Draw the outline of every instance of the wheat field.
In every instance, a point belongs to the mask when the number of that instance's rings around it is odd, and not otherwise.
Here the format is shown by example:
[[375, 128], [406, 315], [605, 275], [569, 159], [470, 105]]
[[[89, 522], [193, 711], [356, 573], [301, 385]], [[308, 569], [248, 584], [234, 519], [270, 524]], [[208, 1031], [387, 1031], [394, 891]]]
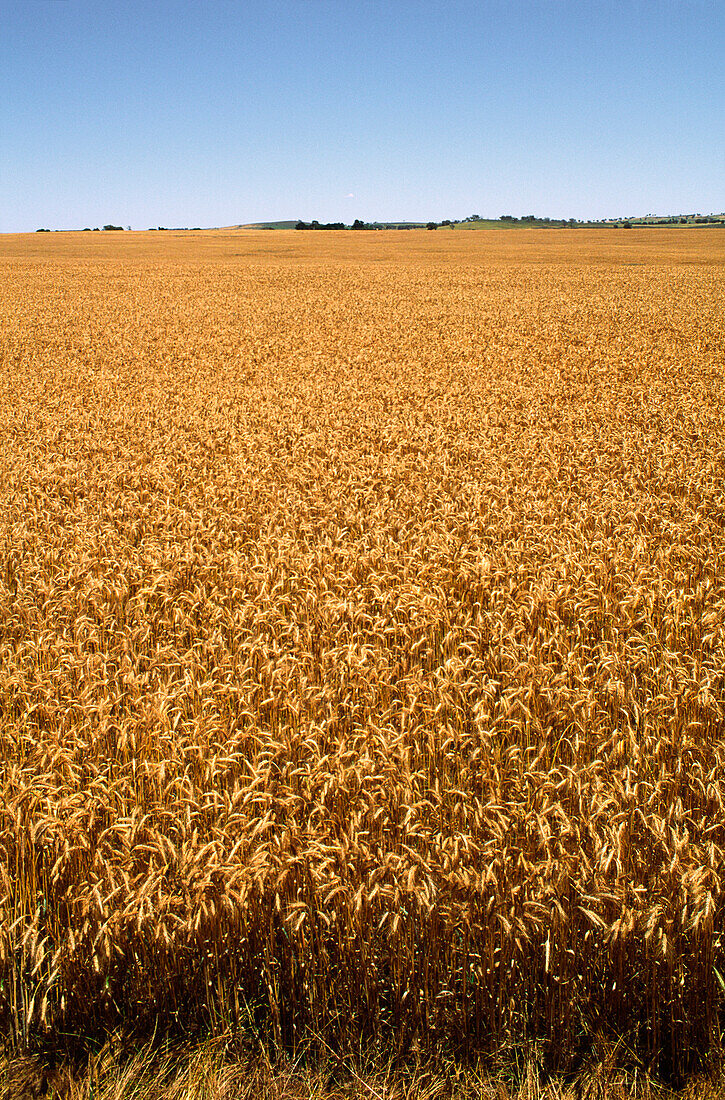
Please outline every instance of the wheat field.
[[604, 1035], [637, 1056], [685, 1069], [719, 1041], [724, 989], [725, 721], [725, 236], [719, 229], [398, 233], [255, 232], [68, 234], [0, 238], [0, 1025], [18, 1046], [75, 1030], [191, 1028], [230, 1019], [286, 1049], [316, 1039], [337, 1050], [385, 1037], [401, 1053], [422, 1046], [488, 1049], [533, 1038], [562, 1066]]

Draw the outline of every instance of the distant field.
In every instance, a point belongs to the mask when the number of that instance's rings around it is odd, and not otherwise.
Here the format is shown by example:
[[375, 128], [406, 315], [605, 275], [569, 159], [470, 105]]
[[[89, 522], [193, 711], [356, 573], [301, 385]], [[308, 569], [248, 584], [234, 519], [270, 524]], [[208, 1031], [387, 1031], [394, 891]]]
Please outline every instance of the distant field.
[[[459, 230], [524, 229], [539, 228], [554, 229], [563, 227], [555, 225], [533, 225], [520, 221], [503, 221], [499, 219], [480, 219], [472, 221], [461, 221], [449, 226], [439, 225], [440, 230], [452, 229]], [[250, 224], [234, 227], [247, 230], [262, 229], [295, 229], [297, 222], [293, 220]], [[668, 221], [654, 217], [638, 219], [629, 219], [628, 226], [640, 228], [674, 228]], [[608, 223], [576, 223], [570, 228], [585, 229], [622, 228], [623, 219], [615, 219]], [[708, 223], [703, 218], [688, 217], [684, 226], [704, 228], [708, 225], [725, 225], [725, 216]], [[386, 228], [395, 228], [399, 225], [407, 227], [426, 228], [425, 223], [402, 223], [386, 223]]]
[[299, 219], [292, 220], [258, 223], [251, 223], [236, 227], [242, 229], [263, 229], [267, 230], [274, 229], [294, 229]]
[[498, 219], [482, 219], [470, 222], [462, 222], [458, 223], [453, 227], [457, 230], [492, 229], [499, 229], [506, 230], [519, 228], [523, 228], [520, 223], [512, 222], [502, 222]]
[[598, 1042], [622, 1056], [685, 1071], [718, 1039], [725, 969], [725, 309], [721, 229], [326, 233], [232, 231], [2, 236], [0, 253], [0, 1026], [15, 1044], [124, 1026], [147, 1032], [233, 1020], [292, 1050], [307, 1039], [343, 1050], [382, 1036], [394, 1050], [509, 1047], [536, 1038], [551, 1064], [574, 1065]]

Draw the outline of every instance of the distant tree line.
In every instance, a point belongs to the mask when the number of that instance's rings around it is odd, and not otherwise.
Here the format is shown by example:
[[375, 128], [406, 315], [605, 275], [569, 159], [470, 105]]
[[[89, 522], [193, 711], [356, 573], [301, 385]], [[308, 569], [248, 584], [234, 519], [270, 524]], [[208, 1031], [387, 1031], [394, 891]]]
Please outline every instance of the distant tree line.
[[[326, 223], [315, 220], [308, 222], [300, 219], [294, 227], [298, 230], [356, 230], [399, 229], [426, 228], [431, 231], [441, 227], [453, 227], [460, 224], [487, 221], [481, 215], [475, 214], [463, 219], [446, 219], [439, 221], [396, 223], [368, 223], [356, 218], [352, 225], [341, 222], [330, 222]], [[532, 214], [519, 217], [508, 214], [500, 216], [499, 221], [505, 224], [514, 224], [544, 226], [568, 226], [580, 224], [576, 219], [555, 219], [538, 217]], [[492, 224], [495, 219], [488, 219]]]
[[313, 220], [308, 223], [302, 220], [298, 221], [295, 227], [296, 230], [344, 230], [348, 229], [357, 230], [376, 230], [384, 227], [379, 223], [368, 223], [356, 218], [352, 225], [348, 225], [342, 222], [335, 222], [321, 223], [317, 220]]
[[[297, 230], [343, 230], [348, 227], [342, 222], [321, 223], [315, 219], [309, 223], [299, 220], [294, 228]], [[355, 227], [357, 228], [357, 223]]]
[[[386, 229], [405, 230], [423, 228], [434, 230], [441, 228], [452, 228], [461, 224], [482, 222], [491, 226], [495, 224], [546, 227], [589, 227], [599, 226], [613, 228], [623, 228], [676, 225], [716, 225], [725, 226], [725, 213], [704, 215], [698, 213], [662, 217], [651, 214], [640, 217], [613, 218], [584, 221], [575, 218], [556, 219], [529, 214], [518, 217], [511, 214], [503, 214], [497, 219], [485, 219], [479, 214], [474, 214], [462, 219], [445, 219], [439, 222], [379, 222], [369, 223], [357, 218], [350, 226], [342, 222], [296, 221], [295, 230], [363, 230], [367, 231]], [[104, 231], [123, 231], [124, 226], [108, 223], [102, 227]], [[162, 232], [169, 231], [167, 226], [150, 227]], [[172, 231], [190, 231], [188, 227], [177, 227]], [[38, 228], [37, 233], [52, 232], [46, 228]], [[201, 227], [193, 227], [192, 231], [198, 231]], [[90, 228], [86, 227], [85, 232], [91, 232]], [[293, 224], [287, 222], [283, 228]], [[93, 231], [100, 231], [97, 226]], [[270, 225], [265, 228], [274, 228]]]
[[499, 221], [506, 223], [530, 225], [564, 227], [579, 224], [578, 220], [574, 218], [566, 219], [552, 219], [548, 217], [539, 217], [533, 214], [529, 214], [518, 218], [512, 215], [501, 215]]
[[[123, 227], [121, 226], [111, 224], [103, 225], [103, 231], [123, 231]], [[96, 232], [100, 231], [98, 227], [96, 227], [92, 230], [88, 227], [85, 227], [83, 232], [89, 232], [93, 231]], [[51, 230], [44, 228], [40, 228], [35, 231], [39, 233], [44, 232], [51, 232]]]

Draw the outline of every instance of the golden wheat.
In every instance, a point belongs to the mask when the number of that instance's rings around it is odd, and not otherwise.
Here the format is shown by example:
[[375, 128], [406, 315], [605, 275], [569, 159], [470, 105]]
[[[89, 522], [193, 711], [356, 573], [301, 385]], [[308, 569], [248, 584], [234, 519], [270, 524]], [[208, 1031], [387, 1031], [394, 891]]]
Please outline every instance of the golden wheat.
[[714, 1039], [722, 996], [725, 722], [725, 465], [723, 252], [718, 231], [455, 234], [147, 234], [6, 238], [0, 244], [0, 436], [2, 572], [0, 579], [0, 1016], [19, 1044], [42, 1030], [253, 1018], [286, 1045], [312, 1034], [340, 1047], [384, 1032], [400, 1044], [541, 1038], [561, 1061], [603, 1029], [683, 1067]]

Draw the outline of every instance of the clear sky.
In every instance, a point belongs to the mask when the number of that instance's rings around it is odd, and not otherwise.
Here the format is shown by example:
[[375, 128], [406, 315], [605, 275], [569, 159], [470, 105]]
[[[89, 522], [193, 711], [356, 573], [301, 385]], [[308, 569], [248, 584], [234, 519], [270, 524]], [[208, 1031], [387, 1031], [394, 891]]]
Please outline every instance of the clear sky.
[[91, 227], [109, 222], [133, 226], [220, 226], [264, 220], [422, 220], [505, 214], [585, 218], [725, 210], [725, 0], [265, 0], [0, 0], [0, 231]]

